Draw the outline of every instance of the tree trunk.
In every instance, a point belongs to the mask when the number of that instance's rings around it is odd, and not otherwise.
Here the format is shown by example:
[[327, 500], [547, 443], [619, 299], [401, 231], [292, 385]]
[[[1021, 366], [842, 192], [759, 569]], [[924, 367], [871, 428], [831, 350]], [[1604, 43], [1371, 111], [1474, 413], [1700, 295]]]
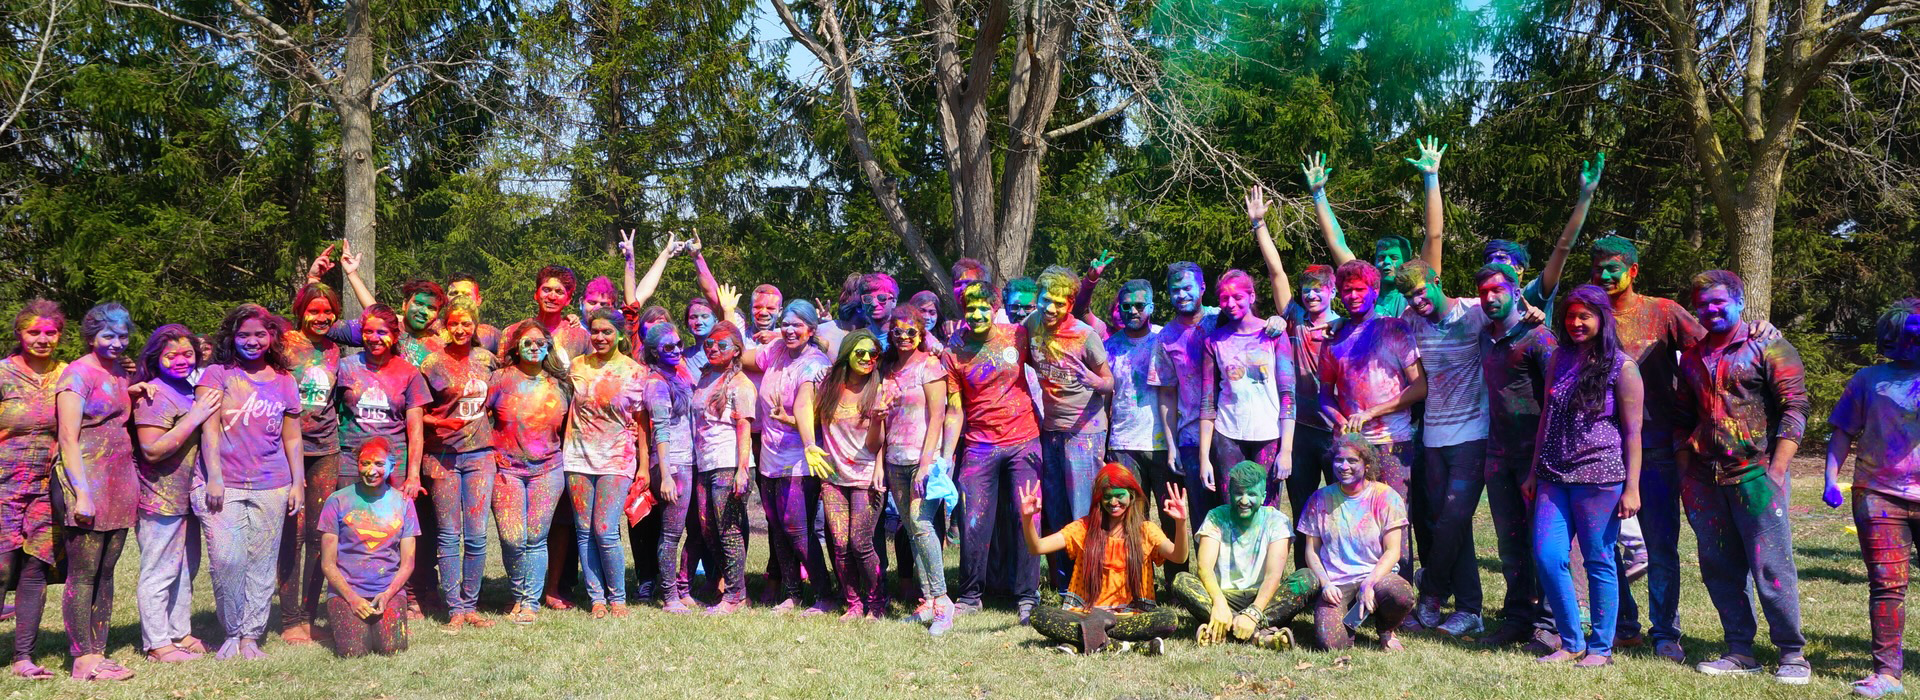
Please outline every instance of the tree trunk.
[[[341, 155], [344, 181], [343, 214], [343, 233], [348, 245], [362, 258], [358, 274], [369, 287], [377, 289], [376, 274], [375, 195], [377, 170], [372, 138], [373, 92], [372, 88], [373, 50], [370, 33], [371, 0], [346, 0], [345, 8], [348, 37], [340, 81], [333, 103], [341, 124]], [[348, 316], [357, 317], [361, 310], [353, 295], [344, 295]]]
[[1737, 214], [1739, 226], [1734, 233], [1731, 250], [1736, 273], [1741, 277], [1745, 287], [1745, 316], [1755, 320], [1771, 320], [1774, 224], [1779, 188], [1760, 185], [1743, 202]]

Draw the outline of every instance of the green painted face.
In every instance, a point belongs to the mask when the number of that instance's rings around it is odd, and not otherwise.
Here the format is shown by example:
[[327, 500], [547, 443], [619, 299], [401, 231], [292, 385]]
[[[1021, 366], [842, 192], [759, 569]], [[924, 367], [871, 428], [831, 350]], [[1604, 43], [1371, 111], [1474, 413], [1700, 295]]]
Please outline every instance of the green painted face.
[[1267, 496], [1267, 488], [1264, 482], [1249, 486], [1233, 488], [1230, 494], [1232, 513], [1236, 520], [1243, 521], [1250, 520], [1265, 501]]
[[1133, 492], [1125, 488], [1110, 488], [1105, 493], [1101, 501], [1103, 511], [1110, 517], [1116, 518], [1123, 517], [1132, 504]]

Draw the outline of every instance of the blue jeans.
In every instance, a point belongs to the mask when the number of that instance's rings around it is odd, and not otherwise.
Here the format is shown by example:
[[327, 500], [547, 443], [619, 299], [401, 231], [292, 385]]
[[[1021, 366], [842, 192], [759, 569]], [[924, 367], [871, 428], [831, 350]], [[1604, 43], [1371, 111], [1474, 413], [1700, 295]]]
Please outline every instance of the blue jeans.
[[[1002, 446], [968, 443], [961, 454], [955, 483], [961, 495], [961, 533], [958, 594], [954, 596], [957, 602], [978, 604], [985, 589], [989, 567], [989, 555], [999, 515], [1000, 497], [1003, 485], [1024, 486], [1039, 480], [1040, 451], [1034, 442]], [[1024, 543], [1005, 541], [1003, 545], [1013, 552], [1012, 583], [1017, 599], [1027, 602], [1038, 602], [1039, 559], [1027, 553]]]
[[1420, 593], [1425, 597], [1444, 601], [1451, 596], [1456, 611], [1480, 615], [1483, 607], [1481, 580], [1475, 553], [1473, 519], [1479, 505], [1485, 477], [1485, 439], [1480, 439], [1450, 446], [1425, 448], [1424, 485], [1433, 521], [1431, 528], [1432, 536]]
[[[654, 507], [661, 520], [656, 553], [657, 570], [654, 594], [664, 605], [688, 594], [682, 586], [679, 567], [681, 542], [686, 531], [687, 517], [693, 501], [693, 486], [695, 478], [690, 468], [682, 469], [665, 468], [672, 475], [677, 499], [672, 503], [661, 502]], [[715, 576], [719, 572], [709, 572]]]
[[505, 567], [509, 577], [514, 601], [525, 607], [536, 610], [541, 607], [549, 556], [549, 535], [557, 504], [565, 486], [564, 473], [556, 467], [538, 476], [522, 476], [501, 469], [496, 476], [492, 500], [495, 520], [499, 531]]
[[946, 507], [942, 501], [928, 502], [916, 496], [914, 478], [919, 465], [890, 464], [886, 465], [888, 494], [897, 510], [901, 513], [909, 538], [914, 570], [917, 576], [921, 594], [928, 601], [947, 596], [946, 574], [942, 551], [935, 527], [935, 514]]
[[[1079, 433], [1059, 431], [1043, 431], [1041, 439], [1042, 466], [1043, 526], [1045, 532], [1054, 532], [1090, 512], [1093, 500], [1092, 492], [1094, 479], [1103, 464], [1106, 450], [1106, 433], [1102, 431]], [[1071, 577], [1073, 561], [1063, 551], [1048, 555], [1047, 560], [1053, 587], [1064, 592]]]
[[[1681, 569], [1679, 560], [1678, 545], [1681, 528], [1681, 481], [1677, 464], [1671, 449], [1644, 449], [1640, 486], [1642, 508], [1637, 515], [1647, 550], [1648, 568], [1645, 579], [1648, 591], [1650, 637], [1655, 641], [1680, 641], [1679, 606]], [[1630, 588], [1622, 587], [1619, 631], [1624, 636], [1634, 636], [1640, 633], [1639, 608]]]
[[576, 541], [585, 586], [591, 603], [626, 603], [626, 559], [620, 545], [621, 533], [625, 521], [624, 506], [625, 498], [632, 485], [632, 477], [620, 475], [600, 475], [569, 473], [567, 477], [569, 494], [574, 510]]
[[[1535, 562], [1541, 584], [1556, 621], [1564, 650], [1603, 656], [1611, 656], [1619, 605], [1618, 571], [1614, 554], [1620, 523], [1616, 513], [1625, 484], [1567, 484], [1539, 481], [1534, 507]], [[1588, 580], [1591, 632], [1583, 638], [1581, 634], [1578, 595], [1570, 568], [1570, 553], [1574, 538], [1578, 539]]]
[[1690, 522], [1697, 536], [1702, 580], [1719, 615], [1729, 653], [1752, 658], [1757, 625], [1748, 591], [1750, 585], [1768, 622], [1770, 635], [1783, 661], [1800, 657], [1805, 642], [1802, 630], [1796, 565], [1794, 561], [1787, 492], [1764, 474], [1732, 486], [1712, 483], [1708, 466], [1703, 464], [1683, 476], [1682, 487]]
[[494, 450], [484, 449], [465, 453], [435, 453], [428, 456], [432, 466], [428, 486], [439, 527], [436, 536], [439, 588], [451, 614], [475, 613], [485, 567], [492, 488], [497, 468]]

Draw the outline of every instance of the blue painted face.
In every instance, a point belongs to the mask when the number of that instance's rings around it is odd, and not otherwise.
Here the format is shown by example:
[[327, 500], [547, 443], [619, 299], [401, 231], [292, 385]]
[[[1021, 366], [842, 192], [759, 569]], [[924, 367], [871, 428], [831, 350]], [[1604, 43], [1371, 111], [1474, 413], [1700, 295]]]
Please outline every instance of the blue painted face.
[[1205, 283], [1189, 271], [1178, 274], [1170, 280], [1168, 288], [1169, 296], [1177, 313], [1186, 314], [1198, 312], [1205, 289]]
[[1725, 333], [1730, 331], [1740, 322], [1744, 308], [1744, 300], [1735, 296], [1724, 286], [1713, 286], [1696, 292], [1694, 310], [1697, 320], [1711, 333]]
[[694, 336], [703, 338], [711, 333], [716, 321], [714, 313], [705, 306], [693, 306], [687, 311], [686, 318], [688, 326]]

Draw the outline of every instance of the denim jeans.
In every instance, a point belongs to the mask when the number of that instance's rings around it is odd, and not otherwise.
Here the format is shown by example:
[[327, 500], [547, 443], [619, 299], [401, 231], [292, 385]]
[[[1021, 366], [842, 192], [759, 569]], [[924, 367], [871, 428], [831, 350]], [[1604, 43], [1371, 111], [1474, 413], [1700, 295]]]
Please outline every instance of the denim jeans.
[[868, 611], [878, 615], [886, 611], [882, 599], [880, 572], [874, 527], [880, 514], [880, 505], [884, 495], [876, 489], [827, 483], [821, 486], [821, 499], [828, 536], [828, 547], [840, 585], [842, 599], [850, 611]]
[[942, 501], [928, 502], [916, 496], [915, 475], [919, 465], [888, 464], [886, 468], [888, 493], [896, 509], [900, 511], [909, 538], [913, 564], [922, 597], [930, 601], [947, 595], [946, 571], [942, 551], [935, 527], [935, 515], [946, 507]]
[[1443, 601], [1451, 597], [1456, 611], [1478, 615], [1482, 613], [1483, 604], [1480, 574], [1475, 553], [1473, 519], [1478, 508], [1484, 483], [1486, 441], [1482, 439], [1448, 446], [1425, 448], [1424, 486], [1433, 520], [1430, 530], [1432, 535], [1420, 591], [1423, 596]]
[[[1536, 546], [1535, 560], [1540, 581], [1556, 621], [1564, 650], [1610, 657], [1618, 615], [1618, 571], [1614, 553], [1620, 520], [1616, 513], [1625, 484], [1569, 484], [1537, 480], [1533, 529]], [[1578, 594], [1570, 566], [1570, 555], [1574, 540], [1578, 540], [1588, 581], [1591, 632], [1583, 638], [1580, 621]]]
[[670, 603], [688, 594], [679, 573], [680, 550], [693, 500], [693, 487], [694, 477], [690, 467], [671, 471], [677, 499], [672, 503], [660, 502], [654, 508], [654, 512], [659, 518], [659, 535], [655, 551], [656, 575], [654, 590], [655, 596], [663, 603]]
[[[959, 588], [955, 601], [978, 605], [985, 587], [988, 568], [988, 556], [999, 513], [999, 496], [1003, 483], [1024, 486], [1039, 481], [1040, 449], [1035, 442], [1001, 446], [968, 443], [961, 455], [956, 485], [961, 495], [961, 552]], [[1021, 601], [1038, 602], [1039, 559], [1026, 553], [1024, 544], [1020, 544], [1014, 554], [1013, 592]]]
[[433, 501], [436, 519], [440, 525], [436, 539], [440, 593], [452, 614], [475, 613], [485, 567], [491, 498], [497, 467], [495, 452], [489, 449], [463, 453], [437, 453], [427, 456], [437, 465], [427, 485]]
[[1852, 491], [1853, 513], [1863, 558], [1868, 569], [1870, 638], [1874, 672], [1899, 678], [1904, 667], [1902, 644], [1905, 618], [1904, 602], [1909, 581], [1910, 559], [1914, 550], [1915, 533], [1920, 531], [1920, 504], [1856, 487]]
[[777, 565], [786, 598], [799, 600], [805, 584], [810, 583], [818, 600], [829, 600], [829, 593], [824, 556], [814, 535], [813, 516], [819, 509], [819, 481], [810, 476], [798, 477], [763, 477], [760, 481], [762, 502], [767, 514], [772, 564]]
[[141, 511], [135, 536], [140, 549], [140, 563], [136, 594], [142, 637], [142, 650], [150, 651], [164, 647], [191, 635], [190, 621], [193, 601], [192, 584], [199, 570], [201, 547], [200, 524], [192, 515], [159, 515]]
[[1787, 491], [1763, 474], [1736, 485], [1715, 485], [1707, 465], [1699, 465], [1682, 477], [1682, 495], [1697, 538], [1702, 579], [1721, 620], [1728, 653], [1752, 657], [1752, 647], [1757, 628], [1752, 599], [1748, 596], [1749, 581], [1768, 622], [1770, 635], [1783, 660], [1799, 658], [1805, 642], [1801, 627], [1797, 572], [1794, 560]]
[[1532, 467], [1532, 454], [1488, 456], [1485, 468], [1485, 484], [1505, 587], [1501, 613], [1503, 627], [1515, 629], [1557, 630], [1552, 613], [1544, 598], [1535, 569], [1532, 509], [1520, 487]]
[[708, 580], [725, 580], [726, 589], [723, 595], [726, 602], [743, 602], [746, 598], [745, 577], [746, 533], [747, 527], [745, 505], [747, 494], [733, 495], [735, 469], [721, 468], [697, 474], [695, 501], [699, 513], [696, 522], [706, 549], [707, 573]]
[[633, 480], [628, 476], [567, 473], [569, 494], [574, 510], [577, 549], [587, 594], [591, 603], [626, 603], [626, 559], [619, 543], [625, 520], [624, 502]]
[[[1093, 481], [1102, 465], [1105, 454], [1106, 433], [1102, 431], [1079, 433], [1056, 431], [1043, 431], [1041, 439], [1042, 465], [1043, 528], [1047, 532], [1054, 532], [1088, 513], [1093, 503]], [[1072, 560], [1062, 551], [1047, 556], [1052, 586], [1061, 591], [1067, 590], [1073, 566]]]
[[497, 471], [491, 500], [501, 543], [504, 562], [514, 601], [524, 607], [537, 610], [541, 607], [549, 560], [549, 538], [556, 508], [565, 486], [565, 475], [559, 468], [550, 468], [544, 473], [531, 477], [526, 469]]
[[274, 592], [281, 530], [285, 522], [290, 487], [258, 490], [226, 488], [220, 511], [205, 511], [205, 493], [203, 485], [193, 489], [192, 502], [201, 520], [208, 546], [216, 611], [228, 638], [260, 639], [264, 634]]

